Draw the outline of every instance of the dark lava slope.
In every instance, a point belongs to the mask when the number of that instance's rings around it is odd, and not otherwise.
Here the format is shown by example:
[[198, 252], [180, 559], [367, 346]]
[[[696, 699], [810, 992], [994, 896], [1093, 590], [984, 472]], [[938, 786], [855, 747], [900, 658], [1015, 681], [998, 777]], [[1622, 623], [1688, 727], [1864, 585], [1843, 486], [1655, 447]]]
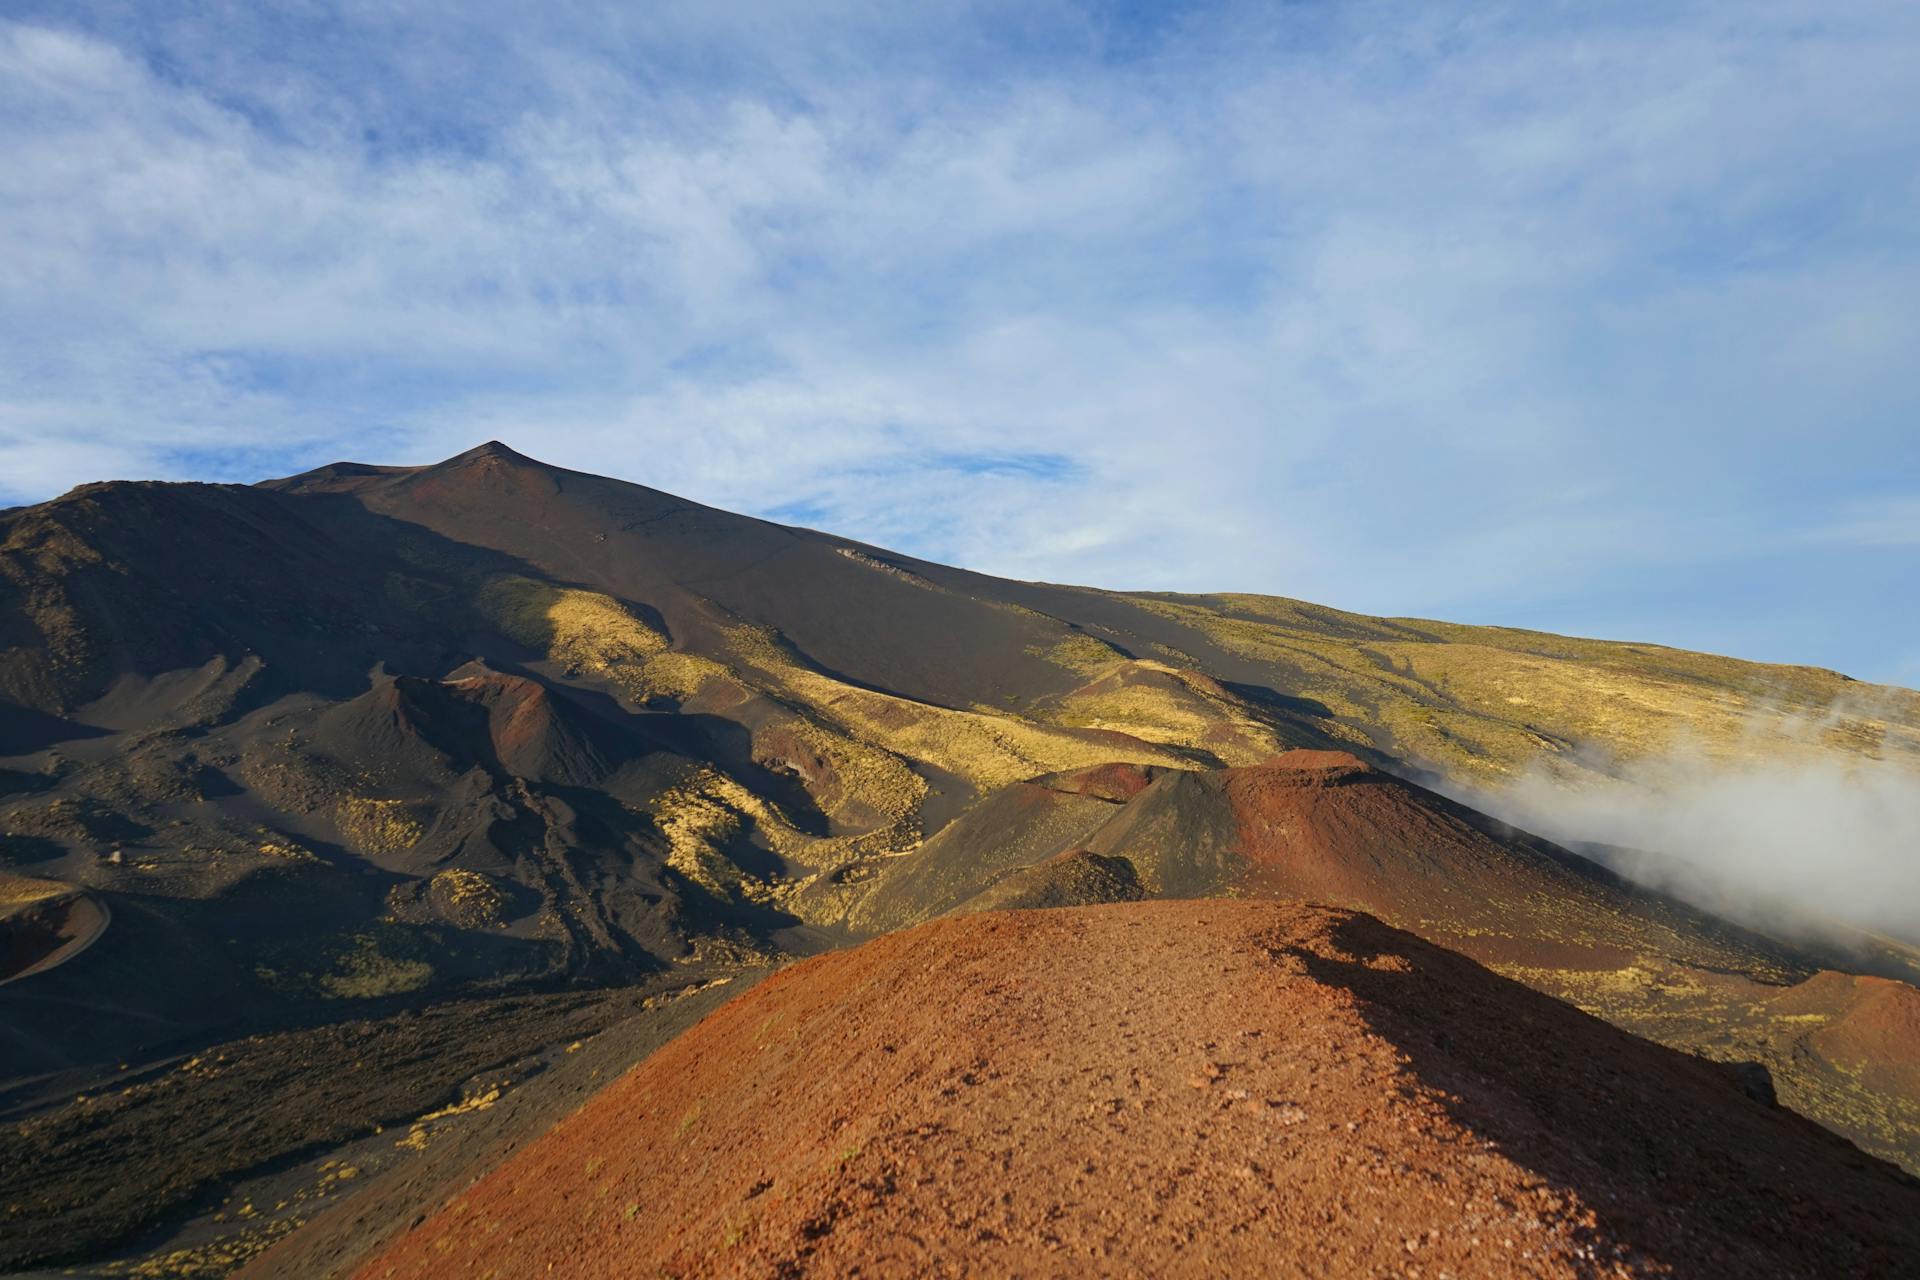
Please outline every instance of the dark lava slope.
[[[562, 979], [632, 976], [692, 957], [754, 959], [819, 946], [861, 878], [998, 782], [1116, 755], [1162, 764], [1220, 764], [1206, 744], [1025, 715], [1086, 685], [1085, 656], [1128, 662], [1125, 650], [1009, 597], [1006, 583], [703, 507], [631, 484], [561, 471], [491, 444], [432, 467], [340, 466], [258, 486], [108, 483], [0, 516], [0, 869], [87, 889], [115, 922], [84, 954], [0, 995], [0, 1080], [121, 1056], [186, 1035], [327, 1014], [329, 1003]], [[1246, 713], [1263, 744], [1319, 741], [1338, 726], [1279, 704]]]

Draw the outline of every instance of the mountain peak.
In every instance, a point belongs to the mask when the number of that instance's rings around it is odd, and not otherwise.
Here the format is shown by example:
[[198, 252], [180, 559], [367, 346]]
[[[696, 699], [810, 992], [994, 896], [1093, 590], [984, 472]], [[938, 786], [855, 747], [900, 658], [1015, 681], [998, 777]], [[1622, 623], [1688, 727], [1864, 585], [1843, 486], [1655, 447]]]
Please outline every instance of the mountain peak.
[[442, 465], [456, 464], [489, 460], [497, 460], [518, 465], [540, 466], [544, 465], [518, 452], [499, 440], [490, 440], [447, 459]]
[[297, 475], [259, 482], [258, 487], [295, 492], [335, 492], [364, 490], [369, 482], [406, 479], [414, 476], [444, 477], [448, 471], [458, 472], [471, 467], [487, 465], [517, 471], [550, 471], [555, 469], [521, 454], [499, 440], [488, 441], [435, 463], [406, 466], [380, 466], [348, 461], [335, 462]]

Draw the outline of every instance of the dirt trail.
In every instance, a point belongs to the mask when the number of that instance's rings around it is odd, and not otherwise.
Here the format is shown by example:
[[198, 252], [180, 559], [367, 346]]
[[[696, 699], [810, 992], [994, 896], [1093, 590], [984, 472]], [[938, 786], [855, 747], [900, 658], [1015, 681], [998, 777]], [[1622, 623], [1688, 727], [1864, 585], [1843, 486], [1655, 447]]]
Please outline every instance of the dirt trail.
[[711, 1015], [419, 1227], [361, 1272], [362, 1277], [1010, 1275], [1857, 1275], [1898, 1273], [1920, 1249], [1920, 1188], [1799, 1117], [1750, 1099], [1727, 1071], [1632, 1037], [1364, 915], [1286, 902], [1177, 901], [955, 917], [794, 966]]

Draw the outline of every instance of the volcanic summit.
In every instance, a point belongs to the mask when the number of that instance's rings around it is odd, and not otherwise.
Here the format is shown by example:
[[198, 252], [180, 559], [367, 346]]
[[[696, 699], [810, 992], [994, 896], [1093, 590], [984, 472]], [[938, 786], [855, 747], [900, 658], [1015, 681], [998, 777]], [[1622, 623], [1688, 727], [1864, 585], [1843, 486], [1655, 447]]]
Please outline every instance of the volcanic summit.
[[[425, 467], [340, 463], [260, 485], [101, 483], [0, 515], [0, 1113], [0, 1268], [315, 1276], [500, 1273], [838, 1274], [1274, 1270], [1340, 1275], [1419, 1266], [1429, 1274], [1860, 1274], [1899, 1269], [1920, 1202], [1894, 1166], [1920, 1170], [1920, 956], [1910, 938], [1742, 927], [1449, 798], [1540, 768], [1577, 787], [1686, 733], [1702, 752], [1920, 764], [1920, 694], [1873, 689], [1874, 721], [1856, 723], [1864, 687], [1837, 674], [1632, 644], [1357, 614], [1275, 597], [1127, 592], [1000, 579], [536, 461], [495, 442]], [[1813, 746], [1771, 728], [1786, 713], [1837, 726]]]

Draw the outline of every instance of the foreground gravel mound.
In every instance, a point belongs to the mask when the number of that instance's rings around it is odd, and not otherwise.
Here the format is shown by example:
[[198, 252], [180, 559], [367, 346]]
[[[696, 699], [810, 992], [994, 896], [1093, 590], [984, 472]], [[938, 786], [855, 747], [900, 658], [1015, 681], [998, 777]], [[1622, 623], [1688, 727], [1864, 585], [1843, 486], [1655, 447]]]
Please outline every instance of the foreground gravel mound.
[[1769, 1106], [1750, 1078], [1637, 1039], [1363, 914], [1287, 902], [1162, 901], [955, 917], [793, 966], [708, 1017], [399, 1241], [360, 1273], [368, 1277], [807, 1275], [1858, 1275], [1899, 1273], [1920, 1249], [1920, 1190], [1903, 1174], [1789, 1112]]

